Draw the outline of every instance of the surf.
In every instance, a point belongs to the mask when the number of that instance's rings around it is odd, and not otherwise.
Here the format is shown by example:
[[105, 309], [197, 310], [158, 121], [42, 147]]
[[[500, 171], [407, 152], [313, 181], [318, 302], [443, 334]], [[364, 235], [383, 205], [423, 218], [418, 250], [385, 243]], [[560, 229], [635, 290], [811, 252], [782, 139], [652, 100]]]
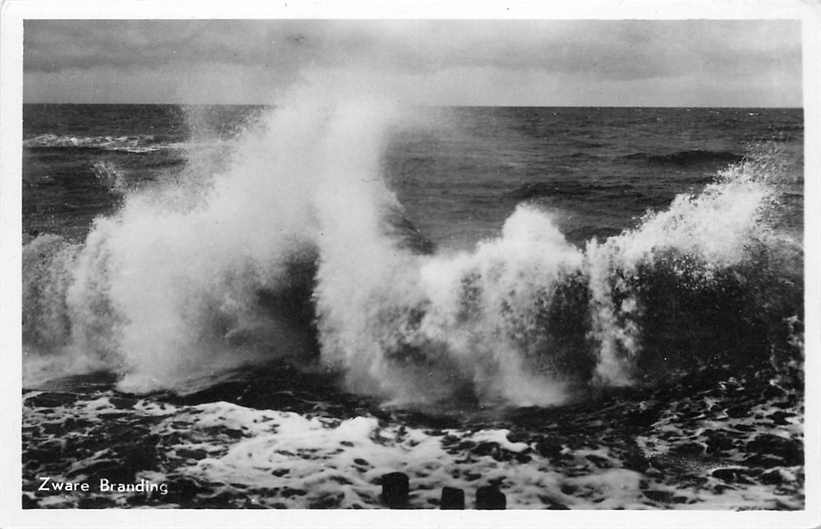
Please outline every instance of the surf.
[[117, 374], [121, 391], [183, 390], [192, 379], [205, 380], [236, 367], [280, 361], [341, 373], [346, 389], [400, 404], [436, 402], [467, 394], [481, 404], [556, 405], [601, 388], [630, 385], [662, 377], [667, 370], [705, 362], [758, 362], [777, 357], [801, 358], [803, 256], [799, 240], [779, 224], [782, 188], [790, 176], [778, 165], [778, 152], [753, 151], [721, 172], [698, 193], [680, 195], [665, 209], [649, 213], [618, 235], [577, 246], [566, 240], [551, 212], [532, 204], [519, 204], [495, 237], [480, 241], [468, 252], [435, 247], [415, 228], [384, 177], [383, 156], [391, 137], [402, 129], [437, 126], [389, 104], [358, 100], [324, 103], [297, 93], [258, 120], [234, 141], [229, 156], [215, 167], [193, 153], [175, 180], [124, 191], [122, 206], [114, 215], [97, 218], [84, 242], [71, 242], [54, 235], [42, 234], [24, 246], [23, 311], [24, 385], [32, 387], [58, 374], [103, 369]]

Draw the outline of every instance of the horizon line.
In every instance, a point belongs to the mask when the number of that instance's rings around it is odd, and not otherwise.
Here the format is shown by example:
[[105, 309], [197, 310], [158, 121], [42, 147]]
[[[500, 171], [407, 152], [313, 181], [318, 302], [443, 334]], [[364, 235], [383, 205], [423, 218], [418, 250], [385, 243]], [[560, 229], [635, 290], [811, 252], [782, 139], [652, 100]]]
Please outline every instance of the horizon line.
[[[804, 109], [804, 105], [792, 106], [777, 106], [773, 105], [755, 106], [715, 105], [575, 105], [554, 104], [550, 105], [535, 105], [531, 104], [517, 105], [503, 104], [499, 105], [485, 104], [411, 104], [407, 106], [441, 108], [445, 107], [450, 108], [688, 108], [711, 109], [788, 109], [793, 110]], [[49, 101], [28, 102], [23, 101], [22, 105], [60, 105], [113, 106], [242, 106], [274, 107], [278, 105], [274, 103], [195, 103], [173, 102], [56, 102]]]

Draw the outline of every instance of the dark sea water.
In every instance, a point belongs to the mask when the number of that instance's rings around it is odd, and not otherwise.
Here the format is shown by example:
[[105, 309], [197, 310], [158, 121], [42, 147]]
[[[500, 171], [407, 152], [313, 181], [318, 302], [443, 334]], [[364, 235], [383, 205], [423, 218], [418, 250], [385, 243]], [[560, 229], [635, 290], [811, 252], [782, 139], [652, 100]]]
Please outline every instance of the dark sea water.
[[[395, 470], [410, 476], [409, 508], [437, 508], [443, 485], [463, 488], [470, 509], [478, 486], [495, 485], [507, 496], [507, 508], [604, 508], [803, 509], [803, 115], [800, 109], [621, 108], [393, 108], [382, 105], [318, 105], [306, 102], [280, 108], [135, 105], [25, 105], [23, 159], [23, 507], [134, 507], [138, 506], [339, 508], [382, 507], [380, 477]], [[113, 483], [166, 483], [169, 492], [99, 492], [100, 478]], [[38, 492], [39, 478], [92, 483], [89, 492]]]

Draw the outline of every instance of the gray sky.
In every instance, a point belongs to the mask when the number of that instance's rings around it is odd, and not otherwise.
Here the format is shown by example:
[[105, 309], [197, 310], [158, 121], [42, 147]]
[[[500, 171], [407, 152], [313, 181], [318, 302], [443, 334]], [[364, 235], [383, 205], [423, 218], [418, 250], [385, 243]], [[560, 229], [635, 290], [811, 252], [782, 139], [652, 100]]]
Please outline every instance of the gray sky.
[[24, 27], [24, 98], [25, 102], [272, 103], [293, 87], [310, 86], [325, 92], [371, 93], [414, 104], [519, 105], [801, 106], [801, 29], [799, 21], [314, 21], [26, 21]]

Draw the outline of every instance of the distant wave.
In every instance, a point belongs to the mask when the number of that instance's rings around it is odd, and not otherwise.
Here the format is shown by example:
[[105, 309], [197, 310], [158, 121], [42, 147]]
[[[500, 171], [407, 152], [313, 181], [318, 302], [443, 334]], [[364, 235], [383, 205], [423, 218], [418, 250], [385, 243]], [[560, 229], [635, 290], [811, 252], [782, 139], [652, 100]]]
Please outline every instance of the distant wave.
[[[39, 150], [47, 150], [51, 149], [66, 150], [77, 149], [82, 150], [120, 152], [136, 154], [176, 151], [187, 151], [199, 149], [212, 149], [232, 146], [230, 140], [215, 138], [208, 138], [180, 141], [160, 135], [101, 136], [80, 136], [52, 134], [48, 133], [24, 139], [23, 144], [24, 149]], [[143, 168], [147, 164], [160, 166], [177, 164], [179, 160], [144, 162]]]
[[641, 197], [642, 193], [629, 184], [598, 184], [575, 181], [556, 181], [552, 182], [534, 182], [526, 183], [509, 192], [508, 197], [520, 200], [525, 200], [545, 196], [586, 196], [595, 193], [626, 195]]
[[663, 154], [658, 154], [642, 152], [638, 152], [626, 155], [621, 158], [631, 160], [642, 160], [654, 165], [679, 165], [683, 166], [692, 165], [714, 163], [732, 163], [741, 161], [744, 157], [743, 155], [729, 151], [717, 151], [696, 149], [694, 150], [686, 150]]
[[82, 136], [43, 134], [22, 141], [25, 149], [60, 149], [64, 148], [85, 149], [93, 149], [111, 151], [120, 151], [132, 153], [143, 153], [159, 151], [167, 146], [162, 144], [160, 139], [152, 135], [120, 136]]

